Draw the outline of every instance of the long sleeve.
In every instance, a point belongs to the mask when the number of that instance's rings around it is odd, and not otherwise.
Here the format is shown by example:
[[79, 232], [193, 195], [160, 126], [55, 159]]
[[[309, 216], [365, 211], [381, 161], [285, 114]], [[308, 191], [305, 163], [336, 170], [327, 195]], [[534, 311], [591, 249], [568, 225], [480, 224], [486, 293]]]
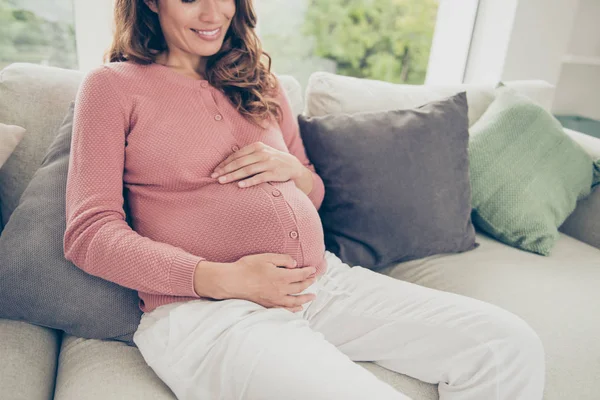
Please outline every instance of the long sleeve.
[[123, 186], [126, 135], [129, 128], [128, 107], [111, 79], [112, 70], [102, 66], [91, 71], [84, 77], [76, 96], [66, 192], [66, 229], [63, 240], [63, 249], [66, 258], [88, 273], [128, 288], [156, 295], [165, 295], [199, 297], [193, 287], [193, 277], [197, 263], [205, 258], [186, 252], [181, 248], [165, 243], [154, 241], [137, 233], [126, 222], [124, 209]]
[[308, 196], [315, 206], [318, 211], [323, 201], [325, 193], [325, 188], [321, 177], [316, 172], [314, 166], [307, 157], [304, 145], [300, 136], [299, 125], [296, 117], [291, 109], [290, 102], [280, 82], [279, 84], [279, 92], [277, 98], [280, 104], [283, 113], [283, 117], [280, 126], [286, 145], [290, 153], [294, 155], [306, 167], [312, 172], [313, 182], [312, 188]]

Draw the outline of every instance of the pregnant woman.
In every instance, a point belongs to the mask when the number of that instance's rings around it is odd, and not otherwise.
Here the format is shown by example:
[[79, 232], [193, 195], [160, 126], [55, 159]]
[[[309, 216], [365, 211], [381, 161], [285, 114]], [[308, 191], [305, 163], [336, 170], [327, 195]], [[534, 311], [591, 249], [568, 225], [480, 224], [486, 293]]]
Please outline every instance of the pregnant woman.
[[[544, 350], [538, 337], [522, 319], [500, 308], [477, 300], [397, 280], [359, 266], [351, 267], [326, 249], [318, 210], [326, 193], [323, 182], [307, 158], [295, 116], [279, 80], [273, 75], [255, 31], [257, 19], [251, 0], [116, 0], [114, 38], [105, 64], [87, 73], [77, 93], [67, 188], [67, 227], [64, 237], [65, 257], [88, 273], [138, 291], [142, 318], [133, 338], [145, 361], [181, 400], [397, 400], [409, 398], [352, 361], [372, 361], [388, 369], [438, 385], [440, 400], [541, 400], [544, 386]], [[124, 198], [130, 208], [126, 220]]]

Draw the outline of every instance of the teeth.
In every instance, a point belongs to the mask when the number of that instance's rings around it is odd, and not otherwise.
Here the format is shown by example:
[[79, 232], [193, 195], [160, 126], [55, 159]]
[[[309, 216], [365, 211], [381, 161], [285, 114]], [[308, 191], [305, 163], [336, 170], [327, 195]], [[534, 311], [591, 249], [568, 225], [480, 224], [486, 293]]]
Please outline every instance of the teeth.
[[192, 29], [195, 32], [202, 35], [209, 36], [215, 35], [219, 30], [219, 28], [215, 29], [217, 30], [209, 31], [200, 31]]

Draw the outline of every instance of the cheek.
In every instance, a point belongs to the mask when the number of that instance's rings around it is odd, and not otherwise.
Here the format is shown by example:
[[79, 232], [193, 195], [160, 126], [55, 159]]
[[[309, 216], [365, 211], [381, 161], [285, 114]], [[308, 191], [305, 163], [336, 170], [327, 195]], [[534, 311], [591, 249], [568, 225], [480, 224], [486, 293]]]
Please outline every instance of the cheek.
[[226, 1], [224, 5], [223, 6], [222, 11], [223, 15], [225, 15], [229, 21], [230, 23], [233, 18], [235, 14], [236, 10], [236, 8], [235, 1], [231, 0], [232, 1]]

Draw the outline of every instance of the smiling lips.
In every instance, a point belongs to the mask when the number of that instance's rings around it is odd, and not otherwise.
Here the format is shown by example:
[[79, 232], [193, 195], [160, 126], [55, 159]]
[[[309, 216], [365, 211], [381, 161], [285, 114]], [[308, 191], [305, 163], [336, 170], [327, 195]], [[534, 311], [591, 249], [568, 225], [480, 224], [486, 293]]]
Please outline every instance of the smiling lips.
[[203, 39], [213, 40], [219, 37], [221, 31], [221, 27], [218, 28], [213, 30], [199, 30], [191, 29], [197, 36]]

